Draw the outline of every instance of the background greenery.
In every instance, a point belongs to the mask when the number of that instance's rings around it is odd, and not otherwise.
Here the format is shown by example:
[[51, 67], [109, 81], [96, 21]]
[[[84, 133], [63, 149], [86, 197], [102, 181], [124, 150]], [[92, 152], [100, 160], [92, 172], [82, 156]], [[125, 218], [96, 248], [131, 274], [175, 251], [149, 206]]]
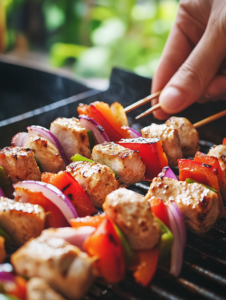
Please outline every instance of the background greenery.
[[3, 0], [6, 8], [7, 26], [7, 52], [18, 46], [19, 37], [25, 37], [30, 50], [46, 51], [49, 55], [49, 63], [54, 66], [59, 67], [69, 64], [75, 73], [84, 77], [108, 77], [113, 66], [119, 66], [133, 71], [141, 75], [152, 76], [156, 68], [168, 35], [176, 16], [178, 5], [178, 0], [165, 0], [161, 1], [153, 0], [64, 0]]

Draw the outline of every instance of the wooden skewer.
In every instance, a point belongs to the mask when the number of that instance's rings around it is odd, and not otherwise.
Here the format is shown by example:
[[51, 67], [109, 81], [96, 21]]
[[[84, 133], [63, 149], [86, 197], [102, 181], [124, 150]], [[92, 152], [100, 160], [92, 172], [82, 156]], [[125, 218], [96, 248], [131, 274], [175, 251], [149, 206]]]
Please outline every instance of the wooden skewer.
[[222, 117], [226, 115], [226, 110], [223, 111], [218, 113], [217, 113], [198, 122], [193, 124], [194, 127], [197, 128], [202, 126], [213, 121]]
[[125, 108], [124, 109], [125, 113], [127, 113], [145, 104], [151, 102], [149, 101], [159, 96], [161, 92], [162, 91], [158, 91], [158, 92], [152, 94], [148, 96], [147, 97], [140, 100]]
[[154, 111], [160, 108], [161, 108], [160, 103], [157, 103], [157, 104], [153, 106], [149, 109], [137, 116], [136, 117], [135, 119], [139, 119], [145, 116], [150, 114]]

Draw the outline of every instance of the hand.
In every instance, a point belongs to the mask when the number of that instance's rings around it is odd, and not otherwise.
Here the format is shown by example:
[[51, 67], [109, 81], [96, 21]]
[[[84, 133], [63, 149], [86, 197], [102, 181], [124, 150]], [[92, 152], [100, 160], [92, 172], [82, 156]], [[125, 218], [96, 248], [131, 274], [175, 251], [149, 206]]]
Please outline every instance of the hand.
[[[181, 0], [175, 23], [169, 36], [158, 67], [153, 80], [152, 89], [152, 93], [164, 89], [159, 98], [160, 103], [162, 108], [154, 112], [154, 116], [159, 119], [165, 119], [169, 117], [169, 114], [174, 114], [184, 109], [196, 101], [203, 102], [210, 100], [216, 100], [220, 98], [226, 98], [226, 5], [226, 1], [222, 0]], [[156, 104], [159, 100], [152, 100], [152, 105]]]

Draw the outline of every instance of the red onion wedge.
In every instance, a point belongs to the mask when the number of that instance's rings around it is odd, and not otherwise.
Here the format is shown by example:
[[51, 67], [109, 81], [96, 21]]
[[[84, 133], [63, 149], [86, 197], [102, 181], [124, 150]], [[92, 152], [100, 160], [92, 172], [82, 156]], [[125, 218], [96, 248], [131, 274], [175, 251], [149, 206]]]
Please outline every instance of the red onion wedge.
[[183, 255], [186, 243], [186, 231], [184, 222], [183, 217], [180, 211], [175, 202], [170, 202], [167, 207], [169, 218], [170, 224], [170, 228], [174, 238], [171, 254], [171, 259], [170, 274], [171, 274], [177, 277], [180, 273], [182, 268], [183, 262]]
[[79, 118], [81, 123], [86, 129], [87, 130], [91, 130], [93, 134], [95, 141], [97, 144], [101, 144], [106, 141], [109, 142], [110, 142], [110, 140], [105, 131], [103, 127], [99, 124], [92, 118], [89, 117], [85, 115], [79, 115]]
[[79, 216], [78, 215], [76, 211], [69, 198], [62, 193], [59, 189], [54, 186], [53, 185], [38, 181], [24, 181], [13, 184], [14, 189], [18, 187], [30, 190], [37, 192], [40, 192], [47, 198], [51, 201], [60, 209], [62, 213], [68, 221], [73, 218], [77, 218]]
[[1, 264], [0, 267], [0, 283], [3, 282], [14, 282], [14, 276], [11, 272], [13, 271], [13, 268], [11, 264], [7, 263], [3, 264]]
[[29, 126], [28, 128], [27, 126], [28, 132], [31, 135], [37, 135], [41, 136], [45, 138], [54, 144], [55, 146], [58, 150], [66, 166], [67, 165], [71, 162], [67, 159], [67, 158], [62, 147], [60, 143], [53, 133], [51, 132], [47, 129], [43, 127], [39, 126]]
[[29, 137], [29, 134], [25, 132], [20, 132], [15, 135], [13, 137], [11, 141], [11, 144], [14, 146], [23, 147]]
[[138, 132], [132, 128], [128, 127], [128, 128], [131, 138], [138, 138], [143, 136]]
[[169, 166], [167, 166], [163, 168], [162, 171], [158, 176], [161, 177], [163, 177], [161, 176], [169, 178], [173, 179], [178, 180], [178, 179], [172, 170]]
[[0, 188], [0, 197], [5, 197], [5, 195], [1, 187]]
[[95, 227], [89, 226], [81, 226], [83, 227], [75, 228], [69, 228], [71, 227], [53, 229], [53, 228], [45, 230], [42, 232], [42, 236], [53, 237], [61, 238], [65, 240], [71, 244], [79, 248], [83, 251], [84, 251], [83, 244], [86, 238], [90, 236], [96, 229]]

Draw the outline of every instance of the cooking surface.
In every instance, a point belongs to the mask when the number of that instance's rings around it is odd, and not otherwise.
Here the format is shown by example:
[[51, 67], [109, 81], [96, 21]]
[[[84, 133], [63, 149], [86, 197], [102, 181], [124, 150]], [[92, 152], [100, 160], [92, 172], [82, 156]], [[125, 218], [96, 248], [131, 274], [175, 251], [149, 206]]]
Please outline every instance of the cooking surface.
[[[147, 288], [143, 288], [137, 285], [130, 274], [120, 284], [108, 284], [99, 278], [84, 299], [101, 299], [105, 300], [122, 299], [128, 300], [145, 299], [226, 299], [226, 219], [224, 218], [215, 224], [211, 230], [207, 233], [199, 236], [187, 230], [187, 242], [182, 273], [178, 279], [168, 274], [167, 265], [160, 266], [151, 284]], [[77, 115], [76, 108], [79, 103], [88, 103], [99, 100], [111, 103], [118, 100], [125, 107], [149, 94], [150, 91], [151, 79], [141, 77], [131, 73], [118, 69], [114, 69], [112, 75], [109, 89], [105, 92], [99, 92], [95, 90], [85, 90], [79, 93], [76, 86], [78, 83], [74, 82], [75, 93], [79, 94], [64, 100], [59, 100], [65, 97], [71, 96], [71, 94], [59, 98], [66, 89], [66, 85], [52, 85], [51, 80], [46, 86], [47, 89], [40, 90], [34, 97], [41, 99], [39, 104], [46, 105], [45, 109], [35, 106], [40, 109], [17, 118], [0, 122], [1, 147], [9, 145], [12, 135], [20, 131], [26, 131], [26, 127], [30, 125], [41, 125], [49, 128], [50, 123], [57, 117], [71, 117]], [[33, 94], [22, 93], [27, 84], [25, 79], [11, 94], [10, 84], [9, 79], [4, 81], [4, 89], [2, 88], [3, 83], [0, 83], [0, 97], [5, 96], [4, 101], [15, 101], [5, 107], [17, 106], [20, 99], [21, 110], [15, 110], [9, 115], [4, 115], [4, 119], [15, 116], [25, 111], [26, 102]], [[205, 142], [201, 141], [201, 151], [207, 152], [212, 143], [222, 143], [222, 138], [226, 136], [225, 129], [225, 117], [199, 129], [201, 139], [210, 142]], [[183, 112], [177, 115], [186, 117], [193, 123], [222, 110], [226, 108], [226, 102], [221, 101], [204, 105], [194, 104]], [[136, 129], [148, 125], [152, 122], [161, 123], [150, 116], [141, 119], [141, 123], [136, 123], [134, 117], [138, 114], [147, 109], [150, 105], [146, 105], [128, 114], [130, 123]], [[129, 187], [143, 195], [147, 192], [148, 186], [145, 182]], [[53, 90], [56, 96], [46, 102], [46, 95]], [[45, 74], [40, 74], [40, 80], [45, 82]], [[28, 68], [26, 78], [29, 77], [30, 71]], [[37, 91], [39, 88], [39, 82], [37, 79]], [[11, 77], [12, 82], [17, 78]], [[8, 67], [12, 69], [12, 65]], [[52, 103], [53, 100], [57, 102]]]

